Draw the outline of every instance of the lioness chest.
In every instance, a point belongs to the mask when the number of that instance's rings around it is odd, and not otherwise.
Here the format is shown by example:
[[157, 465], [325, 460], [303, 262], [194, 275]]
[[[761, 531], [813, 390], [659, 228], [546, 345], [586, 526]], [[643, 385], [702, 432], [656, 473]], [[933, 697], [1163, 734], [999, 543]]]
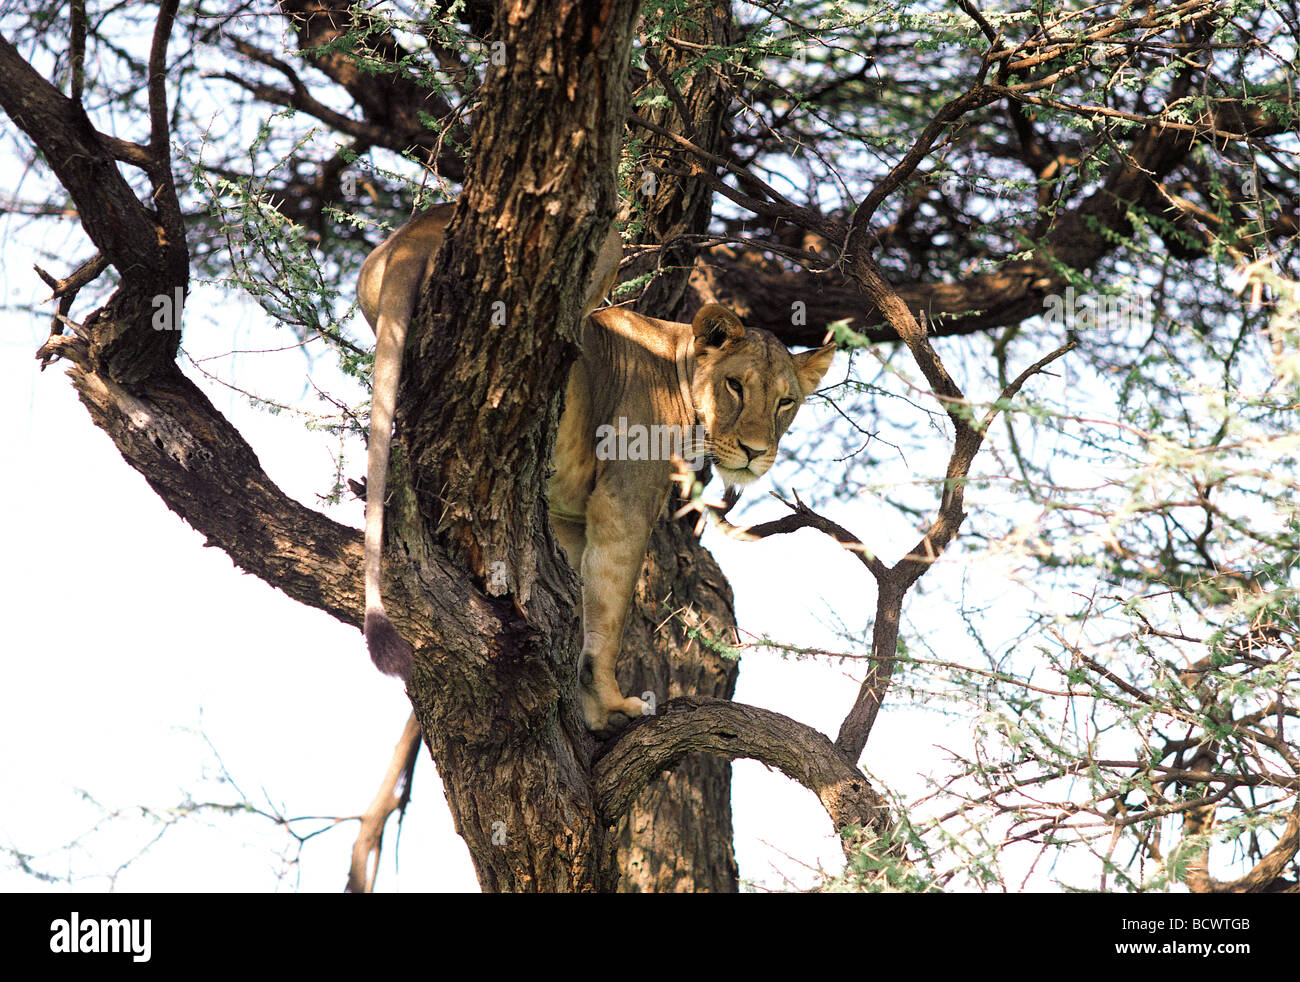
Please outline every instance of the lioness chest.
[[565, 404], [556, 436], [552, 474], [548, 486], [551, 517], [585, 526], [591, 497], [599, 482], [629, 509], [658, 511], [669, 489], [674, 455], [685, 458], [695, 447], [695, 419], [684, 400], [677, 356], [682, 326], [614, 309], [598, 311], [585, 322], [582, 354], [572, 367], [565, 390]]

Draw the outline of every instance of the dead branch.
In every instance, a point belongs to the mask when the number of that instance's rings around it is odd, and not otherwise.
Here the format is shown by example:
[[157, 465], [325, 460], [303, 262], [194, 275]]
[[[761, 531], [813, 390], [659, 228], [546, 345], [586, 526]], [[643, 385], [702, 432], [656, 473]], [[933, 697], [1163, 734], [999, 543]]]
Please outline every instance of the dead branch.
[[374, 798], [361, 817], [361, 823], [353, 850], [345, 893], [372, 893], [382, 849], [384, 831], [388, 818], [395, 812], [399, 812], [399, 824], [410, 801], [414, 770], [421, 744], [419, 723], [413, 713], [408, 719], [394, 750], [388, 769]]

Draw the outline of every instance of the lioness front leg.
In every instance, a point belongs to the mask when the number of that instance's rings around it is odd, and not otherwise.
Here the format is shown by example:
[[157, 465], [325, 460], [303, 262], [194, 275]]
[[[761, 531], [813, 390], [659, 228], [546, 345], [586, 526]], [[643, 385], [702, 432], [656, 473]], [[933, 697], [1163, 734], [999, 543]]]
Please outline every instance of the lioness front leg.
[[581, 565], [584, 637], [580, 675], [585, 720], [589, 729], [600, 732], [623, 724], [612, 717], [620, 713], [632, 720], [646, 711], [646, 704], [636, 697], [623, 697], [614, 672], [633, 593], [645, 556], [656, 507], [647, 516], [642, 502], [617, 501], [607, 485], [595, 489], [587, 503], [586, 542]]

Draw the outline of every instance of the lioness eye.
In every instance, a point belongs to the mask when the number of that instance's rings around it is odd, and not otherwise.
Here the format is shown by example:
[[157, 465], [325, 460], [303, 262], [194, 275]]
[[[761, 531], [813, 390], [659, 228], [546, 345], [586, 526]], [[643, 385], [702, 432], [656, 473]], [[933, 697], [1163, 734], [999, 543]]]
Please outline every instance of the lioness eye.
[[735, 378], [727, 378], [726, 383], [728, 387], [733, 393], [739, 397], [743, 394], [743, 388], [739, 380]]
[[794, 405], [794, 400], [789, 398], [783, 398], [778, 401], [778, 411], [783, 411]]

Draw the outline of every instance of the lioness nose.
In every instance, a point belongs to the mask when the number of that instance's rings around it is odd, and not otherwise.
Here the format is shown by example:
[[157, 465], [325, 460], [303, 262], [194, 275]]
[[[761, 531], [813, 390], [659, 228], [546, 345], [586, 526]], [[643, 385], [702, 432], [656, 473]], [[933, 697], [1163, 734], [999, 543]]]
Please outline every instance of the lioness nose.
[[747, 455], [749, 462], [762, 454], [766, 448], [762, 447], [754, 448], [738, 441], [738, 445], [743, 452]]

